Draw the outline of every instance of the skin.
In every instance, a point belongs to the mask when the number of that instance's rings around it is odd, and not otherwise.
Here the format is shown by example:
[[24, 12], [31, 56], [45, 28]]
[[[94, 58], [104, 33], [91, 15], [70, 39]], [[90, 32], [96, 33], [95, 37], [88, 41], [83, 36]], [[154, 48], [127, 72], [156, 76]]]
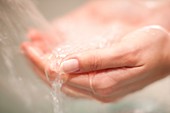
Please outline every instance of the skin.
[[[46, 59], [46, 56], [50, 55], [52, 50], [60, 44], [62, 45], [66, 41], [71, 41], [78, 38], [87, 40], [87, 37], [93, 37], [111, 26], [118, 26], [122, 29], [112, 31], [118, 34], [118, 38], [112, 40], [111, 46], [100, 49], [93, 49], [69, 55], [66, 57], [60, 67], [63, 74], [63, 78], [65, 82], [62, 87], [62, 91], [71, 96], [91, 98], [104, 102], [112, 102], [133, 92], [141, 89], [152, 83], [165, 77], [170, 73], [170, 39], [169, 34], [170, 26], [169, 22], [170, 18], [168, 14], [169, 10], [169, 2], [166, 3], [162, 2], [154, 2], [152, 5], [148, 6], [148, 2], [141, 2], [134, 0], [130, 1], [108, 1], [110, 2], [102, 1], [92, 1], [67, 15], [53, 22], [53, 27], [44, 34], [37, 30], [31, 30], [29, 34], [30, 41], [22, 44], [22, 49], [27, 57], [33, 62], [36, 71], [44, 81], [45, 81], [50, 85], [44, 74], [44, 70], [49, 63]], [[65, 62], [71, 59], [77, 60], [78, 69], [66, 69]], [[56, 75], [50, 67], [48, 71], [50, 79], [54, 79]], [[61, 38], [60, 40], [56, 40], [53, 36], [49, 35], [51, 29], [55, 31], [54, 35]], [[127, 16], [127, 10], [131, 11]], [[76, 30], [75, 34], [71, 33]], [[47, 46], [50, 45], [50, 48]], [[72, 64], [72, 66], [76, 64]]]

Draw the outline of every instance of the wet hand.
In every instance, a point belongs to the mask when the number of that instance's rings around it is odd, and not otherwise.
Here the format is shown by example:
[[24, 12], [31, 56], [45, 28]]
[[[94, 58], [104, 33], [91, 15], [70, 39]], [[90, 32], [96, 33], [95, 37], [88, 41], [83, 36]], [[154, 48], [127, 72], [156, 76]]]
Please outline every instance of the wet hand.
[[[153, 66], [154, 60], [152, 55], [158, 54], [155, 47], [162, 52], [164, 46], [157, 47], [158, 44], [152, 40], [156, 37], [150, 36], [152, 33], [141, 34], [144, 32], [137, 32], [136, 38], [129, 38], [132, 37], [128, 35], [122, 38], [128, 32], [130, 32], [139, 27], [148, 25], [152, 24], [156, 24], [160, 25], [169, 30], [170, 26], [168, 22], [169, 22], [169, 9], [168, 4], [163, 5], [155, 4], [151, 5], [154, 7], [145, 7], [148, 5], [142, 4], [142, 5], [138, 2], [116, 2], [112, 1], [108, 2], [100, 1], [91, 2], [86, 5], [56, 21], [53, 22], [54, 26], [53, 30], [58, 38], [51, 37], [50, 33], [45, 33], [34, 30], [29, 33], [30, 41], [26, 42], [22, 44], [22, 48], [26, 56], [33, 62], [35, 71], [37, 72], [40, 77], [50, 85], [50, 84], [46, 78], [44, 71], [49, 62], [47, 62], [46, 57], [50, 55], [52, 50], [58, 46], [58, 44], [62, 44], [64, 38], [64, 41], [70, 39], [74, 40], [78, 38], [85, 39], [95, 37], [99, 33], [108, 28], [115, 25], [117, 23], [121, 23], [123, 26], [120, 33], [120, 40], [113, 43], [113, 47], [99, 50], [93, 50], [76, 55], [70, 56], [70, 57], [78, 58], [80, 62], [73, 60], [70, 62], [74, 62], [78, 64], [80, 63], [80, 67], [72, 66], [74, 69], [64, 69], [64, 63], [72, 63], [68, 62], [63, 62], [63, 70], [67, 79], [63, 85], [62, 90], [67, 94], [79, 97], [88, 97], [97, 99], [106, 102], [113, 101], [129, 93], [137, 90], [167, 75], [162, 72], [162, 76], [155, 74], [147, 74], [151, 70], [155, 70], [157, 62]], [[163, 35], [159, 37], [168, 37], [163, 30], [153, 30], [159, 34]], [[56, 76], [53, 71], [54, 70], [49, 70], [49, 75], [50, 79], [54, 79]], [[119, 76], [115, 76], [115, 80], [110, 79], [110, 75], [121, 75]], [[157, 57], [163, 56], [160, 54], [154, 59], [161, 60]], [[140, 79], [142, 84], [136, 85], [139, 81]], [[147, 60], [143, 57], [145, 56], [151, 59]], [[130, 11], [127, 16], [127, 10]], [[160, 65], [164, 64], [159, 61]], [[135, 32], [130, 34], [136, 34], [136, 30]], [[100, 55], [99, 59], [96, 55]], [[154, 37], [152, 38], [145, 38], [147, 37]], [[153, 76], [148, 76], [146, 75], [155, 75]], [[139, 76], [136, 75], [141, 75], [141, 79]], [[154, 52], [148, 52], [152, 50]], [[109, 60], [115, 60], [112, 62]], [[142, 66], [148, 66], [146, 67], [140, 67]], [[152, 64], [149, 69], [148, 67]], [[136, 78], [140, 78], [139, 80]], [[122, 85], [122, 81], [124, 82]], [[154, 46], [150, 47], [147, 46]]]
[[160, 79], [166, 77], [170, 73], [169, 69], [170, 65], [170, 38], [167, 31], [158, 26], [148, 26], [150, 27], [145, 27], [137, 30], [123, 37], [120, 41], [113, 43], [113, 46], [109, 48], [91, 50], [89, 51], [71, 55], [66, 58], [61, 65], [62, 70], [68, 77], [65, 84], [63, 85], [62, 89], [66, 94], [78, 96], [82, 95], [94, 98], [103, 102], [109, 102], [114, 101], [128, 94], [141, 89], [150, 84]]

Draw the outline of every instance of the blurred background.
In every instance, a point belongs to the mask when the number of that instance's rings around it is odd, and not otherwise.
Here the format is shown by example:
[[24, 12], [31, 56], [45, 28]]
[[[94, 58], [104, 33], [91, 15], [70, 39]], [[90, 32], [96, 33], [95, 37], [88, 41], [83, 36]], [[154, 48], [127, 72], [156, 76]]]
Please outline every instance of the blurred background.
[[[19, 19], [23, 19], [23, 23], [29, 21], [24, 18], [24, 12], [10, 13], [14, 9], [8, 10], [12, 7], [3, 7], [5, 2], [5, 0], [0, 0], [0, 12], [1, 16], [0, 21], [0, 39], [3, 39], [4, 42], [0, 40], [0, 70], [1, 74], [0, 79], [0, 113], [54, 113], [54, 108], [51, 97], [50, 93], [51, 89], [42, 81], [35, 74], [25, 62], [24, 58], [20, 55], [19, 57], [18, 47], [15, 52], [12, 45], [17, 45], [13, 44], [16, 40], [12, 40], [12, 38], [22, 37], [25, 32], [26, 31], [22, 31], [22, 22], [21, 20], [18, 22]], [[128, 96], [121, 100], [121, 101], [109, 104], [103, 104], [95, 101], [89, 100], [78, 100], [74, 99], [66, 98], [62, 109], [65, 109], [64, 113], [170, 113], [170, 78], [167, 78], [155, 83], [140, 91], [134, 94]], [[33, 0], [33, 1], [39, 10], [42, 14], [49, 22], [54, 19], [61, 16], [66, 14], [71, 11], [88, 1], [89, 0]], [[5, 18], [4, 11], [10, 14], [8, 18]], [[29, 4], [24, 4], [24, 2], [29, 0], [19, 0], [26, 6]], [[11, 38], [11, 39], [6, 41], [4, 37]], [[11, 24], [14, 24], [14, 28]], [[18, 0], [12, 0], [15, 1], [20, 1]], [[32, 18], [27, 17], [31, 20]], [[7, 0], [11, 2], [13, 1]]]
[[[119, 102], [115, 104], [107, 105], [102, 105], [102, 106], [106, 106], [101, 109], [98, 110], [98, 113], [100, 112], [114, 113], [112, 112], [119, 113], [163, 113], [170, 112], [168, 108], [166, 107], [170, 105], [170, 100], [169, 96], [170, 92], [170, 78], [166, 78], [149, 86], [143, 90], [131, 95]], [[89, 1], [87, 0], [38, 0], [35, 3], [40, 11], [49, 21], [66, 14], [71, 11], [85, 3]], [[86, 101], [81, 101], [79, 102], [75, 102], [75, 107], [73, 104], [73, 109], [77, 109], [74, 111], [84, 112], [88, 112], [88, 108], [93, 109], [92, 111], [89, 110], [89, 112], [94, 112], [96, 111], [97, 107], [101, 107], [101, 105], [101, 104], [93, 102], [92, 103], [91, 101], [92, 106], [88, 105], [90, 102]], [[76, 108], [76, 106], [81, 107], [82, 110], [78, 110], [81, 108]], [[83, 107], [84, 105], [85, 103], [87, 106], [88, 107]], [[94, 107], [93, 105], [94, 103]]]
[[33, 0], [33, 1], [36, 5], [42, 14], [49, 20], [51, 20], [57, 17], [59, 17], [69, 12], [70, 11], [71, 11], [77, 7], [78, 7], [84, 3], [85, 3], [89, 0]]

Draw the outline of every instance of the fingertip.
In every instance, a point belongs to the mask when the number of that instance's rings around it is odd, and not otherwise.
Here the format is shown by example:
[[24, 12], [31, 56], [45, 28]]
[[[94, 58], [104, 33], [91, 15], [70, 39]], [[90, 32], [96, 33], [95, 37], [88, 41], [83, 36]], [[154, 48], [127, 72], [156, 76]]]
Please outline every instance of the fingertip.
[[27, 51], [28, 46], [30, 46], [30, 43], [28, 42], [24, 42], [20, 45], [20, 49], [23, 54], [25, 54]]
[[38, 30], [34, 29], [30, 29], [28, 34], [27, 35], [28, 38], [32, 41], [40, 40], [42, 36], [41, 35], [41, 34]]
[[41, 56], [42, 52], [41, 54], [41, 51], [39, 51], [29, 42], [25, 42], [21, 44], [21, 49], [24, 54], [32, 60]]
[[45, 67], [44, 62], [42, 59], [43, 57], [43, 53], [36, 48], [30, 44], [29, 43], [25, 45], [23, 45], [24, 49], [24, 52], [25, 54], [31, 61], [32, 62], [42, 70], [44, 70], [44, 65]]
[[61, 63], [60, 70], [62, 73], [75, 73], [79, 71], [80, 70], [79, 61], [76, 59], [70, 59], [66, 60]]

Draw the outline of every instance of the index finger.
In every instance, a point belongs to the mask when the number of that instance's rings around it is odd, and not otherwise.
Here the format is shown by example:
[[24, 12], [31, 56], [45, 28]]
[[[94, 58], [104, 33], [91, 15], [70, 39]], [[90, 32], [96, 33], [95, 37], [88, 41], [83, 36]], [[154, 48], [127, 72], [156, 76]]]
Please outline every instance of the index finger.
[[44, 71], [45, 68], [43, 60], [43, 55], [41, 51], [37, 49], [32, 45], [30, 44], [32, 43], [26, 42], [22, 44], [21, 47], [21, 48], [26, 56], [30, 59], [31, 62], [35, 65], [42, 71]]

